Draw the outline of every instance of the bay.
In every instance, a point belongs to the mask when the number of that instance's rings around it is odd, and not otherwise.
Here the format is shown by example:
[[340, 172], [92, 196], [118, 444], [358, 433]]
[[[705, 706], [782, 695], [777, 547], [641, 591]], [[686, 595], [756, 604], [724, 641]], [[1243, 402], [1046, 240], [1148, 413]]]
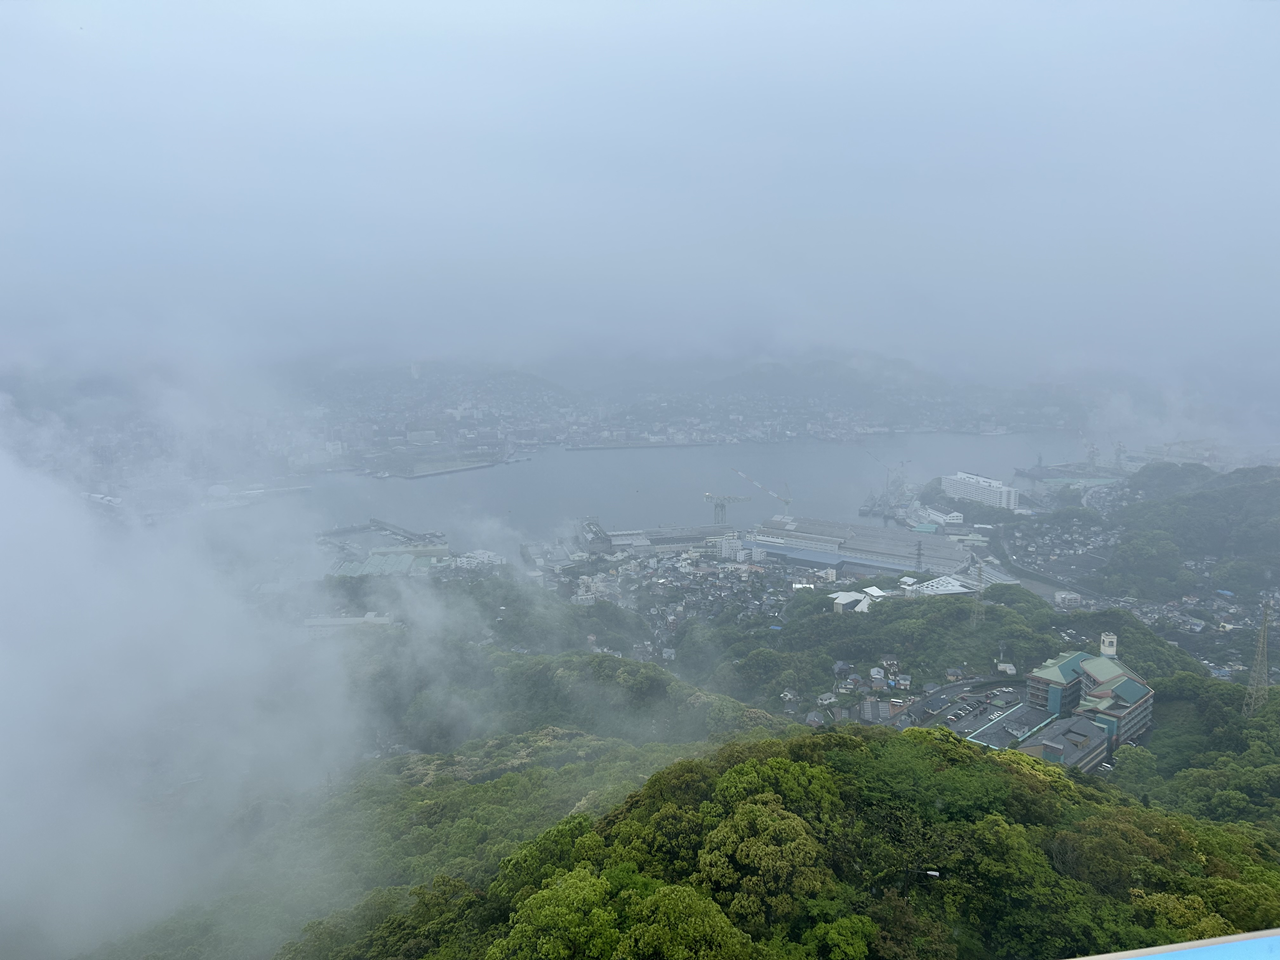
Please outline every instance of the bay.
[[858, 518], [858, 509], [869, 493], [883, 489], [888, 471], [902, 470], [910, 482], [918, 483], [961, 470], [1012, 482], [1015, 468], [1033, 465], [1041, 455], [1046, 463], [1083, 459], [1083, 445], [1075, 434], [1047, 433], [994, 435], [909, 433], [876, 435], [855, 443], [795, 442], [571, 451], [556, 447], [539, 448], [526, 460], [488, 468], [413, 480], [377, 478], [352, 474], [330, 474], [313, 481], [308, 511], [317, 523], [330, 527], [366, 522], [371, 516], [418, 531], [444, 531], [455, 550], [488, 549], [514, 556], [521, 542], [571, 535], [577, 517], [596, 516], [607, 530], [712, 523], [713, 505], [704, 500], [705, 493], [747, 496], [752, 500], [728, 506], [728, 521], [741, 529], [784, 511], [784, 505], [738, 476], [737, 469], [791, 500], [791, 515], [879, 524], [879, 518]]

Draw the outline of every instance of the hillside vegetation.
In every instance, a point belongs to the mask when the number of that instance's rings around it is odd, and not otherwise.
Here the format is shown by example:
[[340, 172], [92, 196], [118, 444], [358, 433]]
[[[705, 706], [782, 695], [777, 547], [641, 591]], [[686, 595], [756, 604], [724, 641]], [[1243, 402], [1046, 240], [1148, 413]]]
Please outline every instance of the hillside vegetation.
[[[588, 632], [628, 638], [636, 621], [608, 603], [585, 609], [492, 580], [442, 591], [445, 610], [432, 613], [433, 630], [418, 626], [343, 639], [353, 699], [367, 715], [370, 732], [390, 755], [360, 762], [320, 796], [254, 799], [230, 828], [241, 853], [230, 875], [208, 899], [138, 934], [93, 952], [92, 960], [239, 960], [269, 956], [308, 921], [359, 902], [371, 889], [422, 884], [441, 871], [476, 883], [493, 874], [504, 856], [575, 810], [597, 815], [621, 800], [650, 773], [677, 758], [697, 755], [732, 737], [776, 735], [787, 723], [718, 694], [708, 694], [654, 665], [573, 650]], [[542, 655], [514, 653], [478, 627], [494, 612], [514, 614], [508, 640], [525, 641]], [[388, 608], [388, 598], [359, 594], [357, 602]], [[373, 590], [376, 585], [351, 584], [351, 591]]]
[[[1112, 519], [1125, 527], [1121, 542], [1108, 564], [1086, 584], [1109, 596], [1132, 596], [1159, 600], [1172, 599], [1204, 586], [1250, 595], [1275, 586], [1273, 571], [1280, 562], [1280, 469], [1269, 467], [1242, 468], [1223, 475], [1201, 466], [1160, 463], [1146, 465], [1129, 479], [1129, 489], [1140, 498], [1120, 509]], [[1184, 561], [1202, 562], [1212, 557], [1212, 567], [1203, 579], [1184, 565]]]
[[[973, 627], [973, 598], [954, 596], [888, 600], [872, 605], [866, 614], [834, 613], [832, 601], [822, 590], [804, 591], [788, 605], [785, 625], [766, 617], [739, 623], [729, 616], [712, 623], [696, 621], [685, 624], [673, 641], [678, 653], [677, 669], [685, 679], [768, 711], [780, 708], [779, 696], [787, 687], [812, 696], [832, 689], [832, 664], [840, 660], [862, 669], [863, 676], [887, 654], [899, 658], [902, 671], [921, 681], [941, 679], [948, 668], [963, 668], [974, 673], [991, 672], [998, 658], [1015, 664], [1021, 674], [1061, 651], [1095, 643], [1103, 630], [1119, 634], [1126, 663], [1145, 677], [1170, 676], [1179, 671], [1199, 673], [1205, 668], [1184, 651], [1169, 645], [1124, 610], [1064, 615], [1022, 587], [1001, 585], [988, 590], [983, 620]], [[1081, 639], [1068, 639], [1063, 633], [1071, 628]]]
[[410, 755], [365, 763], [330, 794], [300, 808], [258, 805], [243, 825], [252, 855], [227, 878], [224, 893], [133, 936], [94, 951], [87, 960], [239, 960], [268, 956], [314, 918], [357, 903], [375, 888], [414, 886], [444, 872], [472, 883], [484, 883], [503, 860], [561, 818], [574, 813], [602, 814], [639, 786], [650, 773], [679, 758], [700, 755], [709, 746], [653, 743], [640, 747], [575, 731], [550, 728], [533, 733], [475, 742], [445, 755]]
[[854, 734], [832, 733], [726, 746], [710, 757], [674, 763], [604, 817], [570, 816], [504, 861], [487, 885], [442, 877], [410, 891], [381, 891], [360, 907], [318, 923], [279, 953], [279, 960], [375, 960], [434, 956], [497, 959], [532, 957], [652, 958], [667, 957], [959, 958], [1055, 958], [1166, 943], [1280, 925], [1280, 873], [1275, 834], [1246, 825], [1217, 825], [1143, 805], [1091, 778], [1078, 778], [1015, 752], [984, 750], [937, 729]]
[[[801, 593], [787, 619], [726, 617], [687, 626], [676, 639], [683, 680], [657, 666], [577, 650], [583, 630], [638, 636], [630, 616], [605, 604], [582, 610], [496, 582], [469, 586], [446, 598], [468, 614], [430, 637], [415, 625], [349, 642], [352, 693], [393, 755], [366, 761], [319, 797], [253, 804], [237, 828], [248, 854], [210, 899], [92, 955], [94, 960], [225, 960], [268, 957], [292, 937], [280, 960], [440, 956], [525, 957], [532, 941], [560, 944], [566, 956], [711, 956], [878, 957], [1061, 956], [1248, 928], [1271, 917], [1274, 890], [1272, 728], [1236, 722], [1231, 692], [1195, 674], [1201, 666], [1123, 612], [1062, 615], [1020, 587], [993, 588], [983, 622], [973, 629], [971, 601], [961, 598], [884, 601], [864, 615], [835, 615], [825, 594]], [[777, 740], [798, 729], [775, 715], [784, 683], [830, 690], [833, 660], [867, 664], [890, 652], [926, 678], [958, 661], [990, 662], [1001, 648], [1031, 664], [1068, 646], [1067, 628], [1080, 637], [1119, 632], [1127, 663], [1151, 679], [1170, 678], [1152, 751], [1118, 763], [1117, 779], [1131, 795], [1016, 754], [987, 751], [935, 730], [893, 736], [879, 729]], [[504, 642], [476, 625], [510, 613], [516, 621]], [[503, 649], [516, 636], [541, 653]], [[594, 933], [560, 931], [563, 918]], [[1105, 866], [1120, 843], [1121, 867]]]
[[1147, 748], [1122, 746], [1117, 752], [1112, 780], [1138, 796], [1198, 816], [1251, 823], [1269, 830], [1280, 830], [1280, 698], [1272, 696], [1263, 712], [1246, 720], [1242, 715], [1245, 686], [1184, 674], [1153, 682], [1156, 693], [1155, 729]]

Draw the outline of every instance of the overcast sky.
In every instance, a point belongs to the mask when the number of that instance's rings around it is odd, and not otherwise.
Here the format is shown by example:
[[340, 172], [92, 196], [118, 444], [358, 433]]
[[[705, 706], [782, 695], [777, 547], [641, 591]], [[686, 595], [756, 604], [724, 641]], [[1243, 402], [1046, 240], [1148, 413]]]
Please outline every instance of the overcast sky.
[[1128, 364], [1278, 347], [1276, 256], [1280, 234], [1280, 3], [523, 3], [9, 3], [0, 4], [0, 352], [37, 357], [69, 346], [87, 356], [207, 354], [232, 359], [359, 347], [422, 356], [463, 353], [513, 360], [569, 350], [758, 351], [843, 341], [895, 354], [967, 359], [1040, 350], [1038, 363], [1074, 363], [1093, 351]]

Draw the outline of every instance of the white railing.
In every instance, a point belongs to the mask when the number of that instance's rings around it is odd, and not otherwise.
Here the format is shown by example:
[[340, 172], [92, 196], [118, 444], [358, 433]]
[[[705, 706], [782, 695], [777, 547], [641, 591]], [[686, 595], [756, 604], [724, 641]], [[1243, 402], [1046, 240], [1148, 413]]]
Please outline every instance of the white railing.
[[1093, 956], [1081, 960], [1123, 960], [1129, 958], [1176, 955], [1177, 960], [1280, 960], [1280, 928], [1209, 939]]

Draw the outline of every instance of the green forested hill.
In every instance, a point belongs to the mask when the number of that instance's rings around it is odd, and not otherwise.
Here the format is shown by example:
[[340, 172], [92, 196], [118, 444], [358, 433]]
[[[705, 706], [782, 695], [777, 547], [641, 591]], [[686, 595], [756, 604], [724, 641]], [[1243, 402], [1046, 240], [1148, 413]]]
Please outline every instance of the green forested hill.
[[874, 605], [865, 614], [835, 614], [831, 602], [823, 591], [806, 592], [787, 607], [788, 621], [776, 630], [777, 619], [719, 623], [691, 622], [674, 638], [681, 675], [703, 686], [764, 709], [777, 710], [781, 691], [789, 687], [813, 695], [832, 689], [832, 664], [840, 659], [866, 671], [888, 653], [899, 657], [903, 671], [922, 681], [942, 679], [946, 669], [967, 664], [973, 672], [990, 671], [998, 657], [1014, 663], [1021, 673], [1066, 649], [1078, 649], [1081, 641], [1067, 639], [1062, 633], [1069, 628], [1095, 643], [1102, 630], [1120, 634], [1125, 662], [1145, 677], [1170, 676], [1179, 671], [1202, 672], [1204, 668], [1184, 651], [1170, 646], [1127, 612], [1061, 614], [1035, 595], [1013, 584], [991, 587], [981, 623], [972, 624], [973, 599], [956, 596], [887, 600]]
[[418, 885], [443, 872], [477, 884], [493, 875], [502, 859], [564, 816], [581, 812], [597, 815], [611, 808], [662, 765], [707, 751], [709, 746], [654, 743], [639, 747], [570, 730], [548, 728], [537, 732], [474, 742], [448, 754], [403, 756], [366, 763], [329, 795], [299, 808], [264, 810], [250, 839], [251, 854], [225, 882], [226, 892], [124, 940], [98, 949], [85, 960], [242, 960], [268, 956], [309, 921], [360, 901], [373, 888]]
[[371, 643], [365, 653], [360, 681], [376, 691], [370, 695], [379, 704], [388, 725], [411, 748], [429, 752], [447, 750], [466, 740], [529, 731], [549, 725], [571, 727], [636, 743], [690, 741], [720, 738], [759, 726], [779, 729], [780, 720], [721, 695], [706, 693], [657, 666], [602, 654], [568, 653], [555, 656], [538, 656], [472, 649], [454, 650], [422, 663], [422, 675], [409, 679], [406, 659], [416, 660], [404, 646], [379, 641]]
[[[359, 609], [409, 609], [405, 631], [343, 640], [354, 693], [381, 742], [427, 753], [448, 751], [467, 741], [560, 725], [633, 742], [689, 742], [730, 735], [762, 724], [777, 727], [778, 721], [719, 694], [707, 693], [654, 664], [587, 652], [589, 641], [630, 651], [637, 641], [652, 640], [652, 633], [636, 615], [606, 602], [579, 608], [543, 591], [535, 592], [496, 578], [469, 585], [455, 584], [411, 600], [378, 594], [381, 584], [339, 584], [355, 594]], [[426, 607], [427, 615], [413, 615], [416, 607]]]
[[1280, 832], [1280, 698], [1273, 696], [1260, 714], [1246, 720], [1242, 715], [1245, 686], [1183, 673], [1153, 683], [1156, 693], [1155, 728], [1147, 748], [1122, 746], [1117, 752], [1112, 780], [1134, 793], [1187, 813], [1226, 820], [1247, 822]]
[[[801, 678], [829, 690], [832, 660], [869, 661], [891, 651], [924, 676], [959, 659], [993, 658], [1002, 640], [1012, 655], [1038, 659], [1070, 645], [1060, 631], [1119, 631], [1129, 663], [1152, 679], [1199, 666], [1124, 613], [1061, 615], [1021, 588], [993, 588], [982, 624], [971, 627], [971, 603], [955, 598], [885, 601], [866, 615], [835, 615], [823, 595], [801, 596], [780, 625], [775, 617], [708, 624], [681, 634], [678, 665], [696, 676], [679, 679], [655, 665], [572, 651], [578, 632], [634, 629], [628, 617], [599, 603], [588, 618], [498, 585], [473, 587], [468, 609], [516, 616], [515, 637], [539, 631], [541, 656], [504, 650], [466, 617], [460, 629], [426, 636], [415, 629], [354, 641], [347, 649], [353, 693], [385, 743], [419, 751], [364, 762], [322, 796], [285, 804], [256, 803], [239, 829], [249, 853], [209, 900], [93, 955], [94, 960], [221, 960], [265, 958], [312, 921], [285, 957], [481, 956], [496, 939], [512, 937], [494, 958], [522, 955], [521, 938], [563, 908], [556, 893], [536, 899], [542, 881], [564, 868], [564, 890], [590, 899], [607, 948], [622, 956], [680, 956], [665, 936], [692, 937], [693, 953], [746, 950], [819, 957], [858, 956], [860, 942], [876, 957], [1020, 955], [1015, 936], [996, 919], [1028, 897], [1075, 904], [1046, 942], [1066, 945], [1132, 944], [1247, 925], [1245, 914], [1196, 905], [1201, 887], [1163, 880], [1137, 901], [1119, 881], [1100, 885], [1073, 863], [1112, 841], [1072, 839], [1086, 820], [1107, 836], [1174, 828], [1137, 802], [1144, 791], [1173, 806], [1152, 782], [1128, 799], [1016, 755], [990, 753], [933, 732], [888, 737], [877, 729], [851, 737], [805, 737], [762, 745], [739, 742], [793, 730], [782, 719], [728, 697], [729, 692], [776, 710], [775, 686]], [[1272, 877], [1263, 818], [1245, 816], [1261, 827], [1216, 828], [1184, 819], [1175, 823], [1232, 850], [1223, 878]], [[761, 894], [764, 913], [749, 919], [745, 896], [774, 871], [775, 847], [802, 857], [795, 887]], [[747, 785], [728, 807], [724, 775], [747, 761], [792, 772], [804, 788], [762, 772], [778, 801]], [[963, 864], [976, 855], [1016, 863], [1007, 888], [993, 892]], [[1210, 762], [1199, 726], [1181, 739], [1180, 762]], [[678, 763], [645, 783], [645, 776], [680, 758], [697, 758], [736, 737], [710, 760]], [[1066, 927], [1096, 912], [1106, 923], [1067, 934]], [[731, 828], [748, 863], [727, 852]], [[509, 926], [509, 914], [522, 908], [530, 927]], [[956, 914], [970, 898], [986, 912]], [[703, 676], [696, 671], [698, 643], [707, 655]], [[1221, 804], [1187, 810], [1219, 817]], [[817, 783], [825, 799], [802, 796]]]
[[372, 960], [426, 957], [587, 957], [602, 958], [727, 957], [906, 958], [1069, 957], [1280, 925], [1280, 867], [1275, 834], [1252, 826], [1211, 823], [1149, 807], [1091, 778], [1077, 778], [1018, 753], [985, 751], [940, 730], [914, 730], [898, 735], [875, 729], [858, 735], [832, 733], [726, 746], [710, 757], [680, 762], [654, 775], [622, 804], [600, 819], [572, 815], [505, 860], [487, 885], [439, 878], [430, 887], [378, 893], [362, 907], [311, 926], [303, 938], [281, 950], [280, 960]]
[[[730, 737], [780, 732], [786, 721], [719, 695], [706, 693], [653, 664], [570, 651], [588, 631], [627, 639], [635, 628], [631, 616], [605, 603], [587, 610], [495, 580], [455, 588], [444, 596], [457, 620], [433, 614], [434, 631], [415, 628], [342, 641], [354, 700], [367, 715], [372, 734], [396, 755], [363, 762], [335, 783], [329, 796], [256, 801], [244, 811], [234, 835], [244, 849], [230, 875], [209, 900], [90, 956], [95, 960], [249, 960], [268, 957], [307, 922], [360, 901], [371, 889], [422, 884], [440, 871], [478, 883], [520, 844], [575, 810], [597, 815], [626, 796], [650, 773], [677, 758], [697, 755]], [[513, 615], [508, 638], [551, 653], [537, 655], [506, 650], [476, 627], [496, 612]]]
[[1135, 532], [1165, 532], [1189, 558], [1198, 559], [1205, 554], [1221, 558], [1272, 559], [1280, 555], [1280, 479], [1269, 467], [1237, 471], [1214, 480], [1199, 490], [1165, 499], [1131, 504], [1118, 518]]
[[1208, 574], [1208, 586], [1248, 594], [1275, 585], [1268, 572], [1280, 563], [1280, 470], [1269, 467], [1243, 468], [1221, 475], [1204, 466], [1161, 463], [1146, 465], [1129, 479], [1129, 489], [1142, 498], [1119, 510], [1113, 519], [1124, 526], [1123, 540], [1110, 561], [1088, 584], [1110, 596], [1130, 595], [1153, 599], [1170, 599], [1197, 588], [1201, 580], [1183, 566], [1184, 561], [1202, 561], [1211, 556], [1215, 562]]

